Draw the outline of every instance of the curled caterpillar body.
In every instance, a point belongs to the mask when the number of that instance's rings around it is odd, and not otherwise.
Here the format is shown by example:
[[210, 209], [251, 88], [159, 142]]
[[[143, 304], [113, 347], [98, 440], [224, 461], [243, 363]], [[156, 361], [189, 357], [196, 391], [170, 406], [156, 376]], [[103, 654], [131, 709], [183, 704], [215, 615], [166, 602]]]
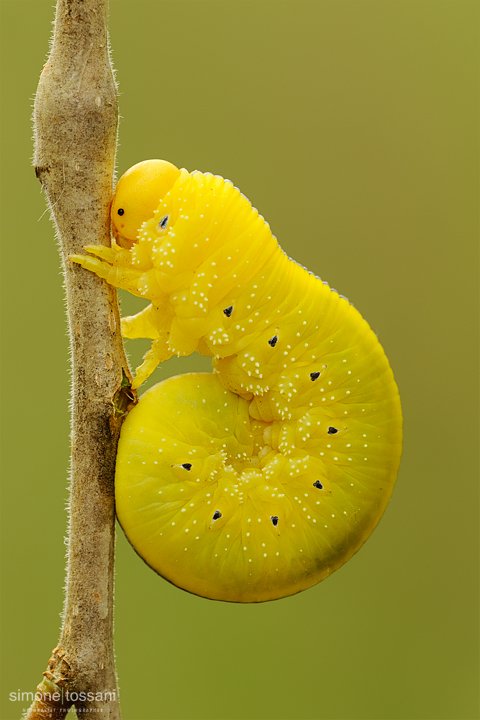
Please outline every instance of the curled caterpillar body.
[[[144, 311], [121, 322], [126, 337], [150, 337], [153, 343], [133, 382], [137, 388], [163, 359], [197, 351], [213, 357], [214, 373], [196, 373], [168, 379], [147, 391], [125, 421], [119, 444], [116, 475], [117, 516], [132, 545], [152, 568], [179, 587], [205, 597], [236, 602], [259, 602], [291, 595], [318, 583], [349, 559], [370, 535], [384, 511], [393, 490], [401, 454], [402, 417], [399, 396], [388, 361], [374, 333], [349, 302], [283, 254], [265, 221], [231, 182], [212, 175], [169, 170], [165, 191], [151, 216], [146, 218], [132, 247], [87, 247], [91, 255], [71, 258], [111, 283], [151, 300]], [[130, 200], [139, 207], [127, 181], [118, 184], [112, 208], [120, 203], [126, 219]]]

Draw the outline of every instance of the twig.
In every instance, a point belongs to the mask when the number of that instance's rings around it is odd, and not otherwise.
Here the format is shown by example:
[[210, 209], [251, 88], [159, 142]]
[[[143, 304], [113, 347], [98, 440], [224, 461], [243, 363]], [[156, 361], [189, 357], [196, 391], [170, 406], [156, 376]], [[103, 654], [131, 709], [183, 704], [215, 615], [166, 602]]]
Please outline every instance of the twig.
[[120, 718], [113, 648], [114, 480], [115, 454], [121, 423], [132, 397], [129, 388], [130, 374], [122, 346], [116, 292], [94, 275], [69, 262], [69, 255], [82, 252], [85, 244], [110, 244], [109, 219], [118, 119], [117, 92], [109, 56], [107, 30], [107, 0], [57, 0], [54, 36], [50, 55], [40, 77], [35, 103], [35, 169], [45, 191], [58, 235], [66, 291], [72, 362], [71, 438], [72, 442], [68, 554], [66, 592], [60, 640], [49, 663], [35, 701], [26, 714], [27, 720], [63, 717], [73, 703], [78, 716], [90, 713], [114, 720]]

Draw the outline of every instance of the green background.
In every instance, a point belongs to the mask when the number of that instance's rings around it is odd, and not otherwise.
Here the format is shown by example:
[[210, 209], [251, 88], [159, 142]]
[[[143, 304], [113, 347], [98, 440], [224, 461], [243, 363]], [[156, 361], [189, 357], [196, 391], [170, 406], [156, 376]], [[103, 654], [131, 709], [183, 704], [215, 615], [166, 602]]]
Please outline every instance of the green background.
[[[210, 171], [232, 179], [267, 219], [286, 252], [350, 298], [378, 335], [394, 368], [405, 414], [405, 447], [397, 486], [384, 519], [360, 553], [330, 578], [299, 596], [250, 607], [209, 601], [185, 593], [163, 581], [139, 560], [119, 531], [116, 579], [116, 648], [123, 713], [126, 720], [392, 720], [477, 718], [477, 548], [478, 345], [477, 238], [478, 3], [472, 1], [376, 0], [110, 0], [111, 43], [120, 89], [121, 120], [118, 172], [148, 157], [163, 157], [182, 167]], [[57, 639], [63, 592], [69, 431], [68, 400], [68, 352], [62, 283], [54, 235], [31, 164], [31, 104], [51, 33], [54, 0], [1, 0], [2, 26], [2, 460], [2, 619], [1, 718], [19, 718], [23, 703], [9, 701], [9, 692], [34, 690]], [[209, 367], [208, 359], [186, 358], [156, 370], [155, 381], [184, 370]], [[127, 345], [133, 365], [137, 365], [147, 346], [138, 340]], [[123, 298], [123, 313], [134, 311], [132, 298]]]

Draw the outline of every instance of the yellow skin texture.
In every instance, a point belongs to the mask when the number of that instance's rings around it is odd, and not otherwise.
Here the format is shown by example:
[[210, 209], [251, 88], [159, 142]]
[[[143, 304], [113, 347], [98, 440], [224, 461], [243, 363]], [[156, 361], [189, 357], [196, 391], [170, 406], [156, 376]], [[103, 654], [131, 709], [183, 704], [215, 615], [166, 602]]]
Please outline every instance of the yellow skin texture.
[[[151, 301], [144, 311], [121, 322], [124, 337], [151, 337], [152, 345], [134, 379], [137, 388], [160, 362], [173, 354], [186, 355], [196, 350], [213, 357], [214, 373], [196, 373], [170, 378], [147, 391], [125, 421], [119, 444], [116, 474], [117, 516], [133, 547], [154, 570], [179, 587], [207, 598], [237, 602], [261, 602], [294, 594], [324, 579], [353, 555], [375, 528], [391, 497], [401, 456], [402, 424], [400, 400], [391, 369], [376, 336], [351, 304], [282, 253], [266, 222], [230, 182], [215, 176], [167, 168], [159, 185], [162, 193], [154, 203], [144, 201], [142, 186], [131, 182], [139, 173], [131, 171], [119, 180], [112, 207], [113, 234], [126, 244], [114, 209], [124, 208], [124, 217], [144, 206], [149, 208], [132, 247], [87, 246], [91, 255], [71, 258], [113, 284]], [[133, 168], [148, 170], [150, 181], [156, 170], [148, 161]]]

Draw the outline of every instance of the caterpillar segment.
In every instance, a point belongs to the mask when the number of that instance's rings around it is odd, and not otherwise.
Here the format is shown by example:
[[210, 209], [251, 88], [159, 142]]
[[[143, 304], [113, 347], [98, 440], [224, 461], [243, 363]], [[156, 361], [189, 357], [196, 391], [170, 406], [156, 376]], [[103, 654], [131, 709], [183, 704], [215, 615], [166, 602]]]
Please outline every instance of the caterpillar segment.
[[[181, 588], [207, 598], [235, 602], [260, 602], [288, 596], [313, 586], [347, 561], [365, 542], [381, 518], [393, 490], [401, 456], [402, 422], [400, 399], [389, 363], [373, 331], [348, 301], [283, 253], [266, 222], [232, 183], [217, 176], [168, 167], [153, 207], [150, 185], [156, 169], [149, 167], [148, 183], [132, 186], [127, 175], [120, 178], [112, 205], [115, 242], [111, 249], [88, 246], [89, 256], [75, 256], [71, 259], [113, 284], [151, 301], [140, 314], [122, 320], [124, 336], [152, 338], [152, 347], [136, 374], [133, 386], [138, 387], [164, 358], [198, 351], [213, 358], [213, 373], [193, 373], [164, 380], [146, 392], [124, 422], [119, 444], [116, 474], [117, 518], [136, 551], [158, 573]], [[149, 187], [148, 213], [135, 238], [123, 240], [115, 212], [122, 208], [121, 221], [128, 221], [129, 208], [144, 208], [145, 185]]]

